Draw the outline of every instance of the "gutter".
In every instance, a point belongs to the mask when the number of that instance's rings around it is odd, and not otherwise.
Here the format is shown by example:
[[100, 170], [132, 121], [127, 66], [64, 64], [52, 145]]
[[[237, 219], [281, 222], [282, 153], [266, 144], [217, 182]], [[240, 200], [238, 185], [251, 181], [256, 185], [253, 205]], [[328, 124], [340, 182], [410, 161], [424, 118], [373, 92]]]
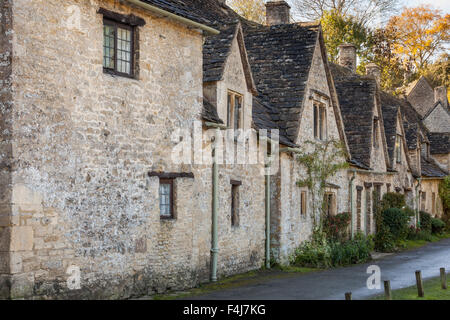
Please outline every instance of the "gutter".
[[350, 191], [349, 189], [350, 195], [350, 204], [351, 222], [351, 237], [353, 240], [354, 236], [354, 222], [353, 203], [353, 184], [356, 177], [356, 171], [353, 171], [353, 175], [349, 182], [350, 186], [349, 185]]
[[124, 1], [142, 8], [152, 12], [174, 20], [189, 26], [200, 29], [211, 35], [216, 35], [220, 33], [220, 31], [202, 24], [183, 17], [177, 15], [157, 7], [143, 2], [139, 0], [124, 0]]
[[420, 195], [418, 190], [421, 186], [421, 183], [422, 179], [420, 178], [418, 178], [418, 183], [416, 187], [415, 186], [416, 194], [416, 228], [420, 226], [420, 213], [419, 209], [420, 201]]

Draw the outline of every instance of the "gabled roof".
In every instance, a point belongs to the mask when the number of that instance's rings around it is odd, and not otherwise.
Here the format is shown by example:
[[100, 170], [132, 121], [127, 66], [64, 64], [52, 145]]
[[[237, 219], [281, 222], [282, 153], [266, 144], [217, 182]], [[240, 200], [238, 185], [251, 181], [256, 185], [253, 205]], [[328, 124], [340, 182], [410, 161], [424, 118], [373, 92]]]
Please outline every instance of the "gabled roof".
[[430, 153], [433, 154], [445, 154], [450, 153], [450, 133], [428, 133], [428, 138], [430, 142]]
[[256, 95], [256, 89], [250, 65], [248, 60], [241, 23], [237, 21], [230, 24], [216, 27], [221, 31], [218, 35], [207, 37], [203, 47], [203, 82], [210, 82], [223, 80], [224, 72], [227, 61], [230, 55], [233, 42], [236, 38], [238, 46], [248, 90]]
[[244, 25], [245, 41], [249, 59], [259, 96], [260, 101], [274, 106], [271, 117], [281, 130], [285, 130], [287, 135], [291, 141], [295, 141], [297, 137], [302, 107], [306, 93], [305, 91], [320, 28], [318, 24], [288, 24], [273, 26], [259, 26]]
[[423, 120], [424, 120], [439, 106], [441, 106], [444, 110], [445, 111], [450, 115], [450, 109], [449, 107], [445, 108], [441, 100], [438, 100], [431, 109], [423, 116]]
[[421, 157], [421, 171], [422, 177], [431, 178], [443, 178], [447, 176], [449, 172], [447, 172], [441, 168], [439, 166], [432, 158], [426, 159], [424, 158], [426, 157]]
[[383, 115], [384, 125], [386, 137], [388, 151], [392, 164], [394, 160], [394, 154], [395, 146], [397, 131], [397, 123], [400, 106], [399, 105], [396, 98], [389, 94], [384, 92], [380, 92], [380, 97]]
[[353, 159], [367, 167], [370, 167], [371, 152], [372, 144], [373, 122], [374, 111], [377, 94], [377, 87], [376, 80], [371, 77], [363, 77], [353, 74], [348, 69], [335, 64], [330, 64], [330, 68], [333, 75], [338, 96], [346, 134], [351, 154]]

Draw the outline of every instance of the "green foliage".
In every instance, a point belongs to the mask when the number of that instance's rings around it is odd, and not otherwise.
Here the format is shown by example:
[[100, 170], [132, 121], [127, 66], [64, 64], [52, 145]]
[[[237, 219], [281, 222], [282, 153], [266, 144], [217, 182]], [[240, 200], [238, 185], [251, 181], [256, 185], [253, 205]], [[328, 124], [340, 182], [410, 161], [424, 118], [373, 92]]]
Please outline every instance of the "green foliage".
[[406, 211], [396, 208], [391, 208], [386, 210], [382, 212], [383, 220], [383, 224], [388, 227], [390, 232], [395, 240], [402, 240], [407, 238], [408, 232], [410, 217]]
[[410, 240], [422, 240], [427, 241], [429, 242], [433, 240], [431, 233], [431, 231], [425, 230], [419, 229], [421, 228], [416, 228], [413, 226], [411, 226], [408, 233], [407, 239]]
[[324, 220], [324, 231], [329, 239], [336, 241], [343, 241], [347, 240], [349, 235], [348, 230], [349, 224], [350, 226], [351, 217], [350, 213], [342, 213], [335, 216], [327, 216]]
[[338, 50], [339, 45], [346, 43], [351, 43], [355, 45], [357, 49], [357, 53], [360, 54], [367, 50], [368, 36], [369, 30], [361, 23], [357, 22], [355, 18], [351, 16], [344, 16], [340, 14], [335, 10], [328, 11], [325, 11], [321, 19], [321, 23], [324, 35], [324, 39], [331, 62], [337, 62]]
[[441, 219], [436, 218], [432, 218], [431, 222], [432, 232], [434, 234], [439, 234], [443, 233], [444, 229], [445, 229], [446, 225]]
[[361, 234], [356, 235], [354, 239], [342, 242], [336, 241], [331, 241], [327, 239], [325, 233], [315, 232], [311, 241], [306, 242], [299, 247], [289, 261], [294, 265], [299, 266], [322, 268], [335, 267], [358, 263], [365, 262], [371, 259], [370, 253], [374, 247], [372, 237], [366, 237]]
[[374, 240], [375, 249], [380, 252], [392, 252], [394, 251], [396, 246], [396, 242], [391, 232], [390, 231], [389, 227], [381, 223], [377, 230]]
[[450, 176], [446, 176], [444, 180], [442, 180], [439, 186], [439, 195], [442, 200], [442, 202], [445, 214], [450, 216]]
[[401, 209], [405, 207], [406, 205], [405, 195], [398, 193], [391, 193], [393, 192], [384, 194], [383, 198], [381, 202], [381, 210], [384, 211], [388, 209], [393, 208]]
[[420, 229], [427, 232], [431, 233], [432, 229], [432, 217], [429, 213], [421, 211], [420, 212]]

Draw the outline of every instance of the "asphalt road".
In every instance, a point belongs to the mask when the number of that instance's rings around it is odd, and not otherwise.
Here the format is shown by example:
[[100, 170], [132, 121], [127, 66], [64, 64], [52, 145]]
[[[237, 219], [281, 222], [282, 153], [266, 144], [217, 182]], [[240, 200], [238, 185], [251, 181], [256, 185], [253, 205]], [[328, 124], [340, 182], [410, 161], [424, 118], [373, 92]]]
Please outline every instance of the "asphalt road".
[[[189, 299], [224, 300], [277, 300], [281, 299], [294, 300], [343, 300], [345, 292], [352, 292], [353, 300], [366, 299], [384, 292], [383, 281], [390, 280], [392, 290], [415, 285], [415, 270], [421, 270], [423, 279], [439, 276], [439, 270], [442, 266], [450, 273], [450, 239], [446, 239], [439, 242], [429, 244], [421, 248], [392, 255], [360, 265], [298, 275], [293, 277], [270, 280], [266, 282], [225, 290], [217, 291]], [[366, 271], [370, 265], [379, 265], [381, 272], [381, 288], [369, 290], [367, 286], [367, 281], [370, 275]]]

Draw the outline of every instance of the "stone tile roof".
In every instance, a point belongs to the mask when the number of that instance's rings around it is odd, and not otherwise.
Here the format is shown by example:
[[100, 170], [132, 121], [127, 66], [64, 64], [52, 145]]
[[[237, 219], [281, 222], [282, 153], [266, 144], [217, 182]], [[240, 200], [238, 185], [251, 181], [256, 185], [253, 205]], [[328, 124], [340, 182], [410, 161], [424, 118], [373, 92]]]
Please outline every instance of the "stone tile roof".
[[375, 107], [375, 99], [377, 91], [377, 85], [375, 79], [371, 77], [362, 77], [358, 75], [351, 74], [350, 70], [346, 71], [347, 69], [335, 64], [330, 64], [330, 68], [333, 75], [341, 109], [347, 138], [351, 154], [353, 159], [367, 167], [370, 167], [370, 162], [373, 125], [373, 111]]
[[[279, 137], [280, 143], [289, 147], [296, 147], [298, 146], [292, 143], [284, 130], [280, 130], [277, 124], [273, 121], [271, 116], [275, 111], [270, 105], [259, 100], [258, 98], [254, 97], [253, 100], [253, 107], [252, 111], [253, 115], [253, 122], [255, 129], [259, 130], [260, 129], [265, 129], [269, 130], [278, 129], [279, 131]], [[268, 132], [268, 136], [270, 136], [270, 132]]]
[[422, 177], [433, 178], [443, 178], [447, 176], [449, 172], [447, 172], [438, 166], [432, 158], [426, 159], [423, 157], [421, 157], [421, 171]]
[[401, 102], [399, 99], [385, 92], [380, 92], [380, 99], [383, 117], [384, 126], [386, 138], [388, 153], [392, 164], [394, 160], [394, 154], [396, 138], [397, 130], [397, 117]]
[[273, 26], [251, 25], [243, 23], [245, 42], [256, 86], [259, 93], [258, 100], [273, 106], [270, 114], [272, 121], [278, 125], [279, 129], [284, 131], [291, 141], [295, 141], [297, 137], [301, 110], [310, 68], [319, 31], [319, 25], [290, 24]]
[[211, 23], [204, 15], [197, 14], [192, 5], [193, 0], [140, 0], [141, 2], [149, 4], [169, 12], [187, 19], [203, 24], [207, 25]]
[[223, 120], [221, 119], [220, 118], [217, 112], [217, 108], [210, 102], [205, 98], [204, 97], [203, 101], [202, 118], [206, 121], [222, 124], [224, 124]]
[[220, 34], [214, 36], [210, 36], [206, 38], [203, 48], [203, 82], [218, 81], [222, 79], [227, 58], [231, 52], [232, 42], [237, 31], [237, 22], [228, 25], [216, 26], [216, 27], [220, 32]]
[[430, 133], [429, 132], [428, 137], [430, 144], [430, 153], [433, 154], [445, 154], [450, 153], [450, 133]]

